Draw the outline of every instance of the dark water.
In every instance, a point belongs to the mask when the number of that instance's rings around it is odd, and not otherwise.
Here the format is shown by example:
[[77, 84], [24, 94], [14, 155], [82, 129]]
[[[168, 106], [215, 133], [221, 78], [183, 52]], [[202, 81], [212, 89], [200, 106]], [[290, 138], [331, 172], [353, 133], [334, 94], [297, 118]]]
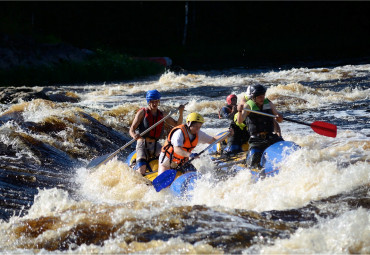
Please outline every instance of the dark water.
[[[184, 74], [167, 73], [151, 80], [110, 84], [59, 87], [53, 93], [66, 91], [79, 97], [78, 102], [62, 102], [40, 99], [1, 105], [0, 125], [0, 182], [1, 196], [0, 251], [12, 253], [56, 252], [87, 253], [331, 253], [370, 253], [370, 180], [369, 161], [370, 141], [369, 94], [370, 65], [349, 65], [336, 67], [245, 70], [240, 68]], [[329, 122], [338, 126], [337, 138], [322, 137], [307, 126], [286, 122], [281, 125], [284, 139], [298, 143], [303, 149], [292, 155], [282, 167], [278, 176], [253, 183], [249, 171], [241, 171], [235, 176], [219, 179], [215, 173], [215, 167], [207, 154], [194, 164], [205, 177], [198, 181], [191, 201], [175, 199], [167, 190], [158, 193], [141, 177], [122, 162], [135, 146], [130, 146], [116, 158], [91, 173], [85, 167], [94, 157], [113, 152], [130, 140], [128, 129], [137, 110], [145, 105], [145, 91], [156, 88], [162, 92], [161, 109], [168, 111], [174, 109], [180, 104], [188, 102], [185, 114], [195, 111], [199, 112], [207, 119], [202, 129], [211, 134], [216, 134], [226, 129], [229, 124], [217, 118], [218, 112], [228, 94], [235, 93], [240, 100], [249, 84], [262, 83], [268, 87], [267, 95], [285, 116], [310, 123], [318, 120]]]

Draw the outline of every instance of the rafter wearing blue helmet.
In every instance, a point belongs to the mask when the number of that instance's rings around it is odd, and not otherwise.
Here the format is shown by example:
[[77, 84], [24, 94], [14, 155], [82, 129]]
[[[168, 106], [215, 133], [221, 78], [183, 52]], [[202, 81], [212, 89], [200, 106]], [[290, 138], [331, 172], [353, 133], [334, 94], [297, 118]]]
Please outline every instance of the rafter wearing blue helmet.
[[176, 126], [183, 123], [183, 117], [184, 105], [179, 105], [179, 117], [177, 121], [170, 117], [166, 119], [161, 123], [147, 133], [142, 137], [139, 135], [164, 118], [165, 114], [157, 108], [160, 104], [161, 93], [157, 90], [150, 90], [146, 92], [146, 99], [149, 106], [139, 109], [137, 112], [130, 128], [130, 136], [137, 140], [136, 147], [136, 162], [135, 169], [143, 175], [147, 172], [147, 168], [150, 172], [150, 167], [149, 162], [158, 158], [161, 150], [161, 145], [158, 141], [164, 135], [164, 123], [165, 123], [171, 126]]

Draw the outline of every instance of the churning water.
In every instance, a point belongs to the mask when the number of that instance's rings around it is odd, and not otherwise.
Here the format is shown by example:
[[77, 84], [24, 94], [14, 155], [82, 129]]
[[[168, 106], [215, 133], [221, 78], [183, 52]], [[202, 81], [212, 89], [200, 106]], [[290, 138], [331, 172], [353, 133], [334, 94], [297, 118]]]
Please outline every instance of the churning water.
[[[53, 93], [62, 93], [78, 99], [77, 102], [59, 102], [40, 99], [1, 105], [0, 125], [0, 187], [1, 191], [0, 252], [5, 253], [141, 253], [213, 254], [232, 253], [291, 253], [370, 253], [370, 124], [369, 110], [370, 82], [370, 64], [332, 67], [253, 70], [238, 68], [221, 71], [197, 72], [184, 74], [166, 73], [150, 80], [109, 84], [55, 87]], [[187, 102], [184, 115], [194, 111], [204, 115], [206, 122], [201, 129], [212, 135], [226, 130], [229, 124], [218, 118], [218, 109], [224, 105], [227, 94], [233, 93], [242, 98], [248, 85], [261, 83], [268, 88], [267, 97], [275, 103], [284, 116], [306, 122], [323, 121], [338, 125], [337, 138], [324, 137], [314, 132], [310, 127], [285, 121], [281, 125], [283, 139], [296, 142], [303, 148], [292, 154], [281, 168], [279, 175], [253, 183], [247, 170], [221, 180], [214, 175], [215, 166], [208, 154], [193, 162], [204, 177], [198, 181], [190, 202], [176, 198], [166, 190], [157, 193], [147, 181], [128, 167], [123, 161], [135, 146], [130, 146], [117, 157], [90, 173], [85, 167], [94, 157], [113, 152], [129, 141], [128, 130], [137, 110], [146, 105], [145, 91], [156, 88], [162, 93], [161, 110], [170, 111]]]

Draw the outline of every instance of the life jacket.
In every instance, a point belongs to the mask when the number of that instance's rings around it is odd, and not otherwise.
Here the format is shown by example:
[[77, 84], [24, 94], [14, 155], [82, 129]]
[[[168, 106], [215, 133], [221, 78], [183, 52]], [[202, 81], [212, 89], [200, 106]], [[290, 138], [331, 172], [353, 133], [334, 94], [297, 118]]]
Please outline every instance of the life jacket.
[[232, 106], [230, 105], [225, 105], [224, 107], [220, 108], [219, 113], [219, 119], [225, 118], [225, 117], [221, 115], [221, 112], [225, 107], [227, 111], [229, 114], [232, 112]]
[[[247, 117], [247, 120], [248, 130], [251, 136], [255, 136], [261, 133], [271, 133], [274, 131], [274, 127], [273, 118], [259, 114], [254, 113], [250, 113]], [[271, 108], [270, 104], [268, 99], [265, 99], [261, 110], [253, 100], [248, 100], [247, 103], [250, 106], [251, 110], [263, 112], [264, 113], [273, 114]]]
[[233, 120], [232, 124], [236, 124], [234, 125], [240, 128], [240, 130], [247, 130], [247, 124], [245, 119], [242, 123], [240, 123], [237, 121], [238, 119], [239, 112], [237, 112], [234, 116], [234, 120]]
[[183, 124], [173, 128], [170, 132], [164, 145], [162, 148], [162, 152], [164, 152], [166, 157], [170, 158], [170, 162], [174, 162], [178, 164], [179, 165], [183, 164], [186, 160], [186, 158], [175, 153], [173, 145], [171, 144], [171, 140], [173, 133], [180, 128], [184, 137], [184, 142], [182, 148], [185, 151], [190, 152], [195, 148], [198, 143], [198, 139], [199, 139], [198, 135], [195, 135], [195, 139], [191, 142], [190, 139], [188, 132], [190, 131], [186, 130], [189, 128], [184, 124]]
[[227, 139], [228, 144], [239, 144], [241, 145], [245, 143], [249, 140], [250, 136], [248, 131], [248, 127], [245, 119], [242, 123], [240, 123], [237, 121], [239, 112], [238, 112], [234, 115], [234, 119], [230, 124], [230, 129], [231, 127], [234, 131], [234, 135], [233, 136], [229, 136]]
[[[140, 133], [144, 132], [146, 130], [152, 126], [163, 118], [163, 113], [159, 110], [157, 110], [157, 116], [153, 116], [150, 110], [146, 108], [142, 108], [139, 110], [144, 110], [145, 115], [144, 116], [143, 121], [139, 124], [138, 128]], [[157, 140], [160, 138], [163, 133], [164, 129], [163, 126], [163, 122], [160, 124], [143, 136], [144, 138], [147, 137]]]

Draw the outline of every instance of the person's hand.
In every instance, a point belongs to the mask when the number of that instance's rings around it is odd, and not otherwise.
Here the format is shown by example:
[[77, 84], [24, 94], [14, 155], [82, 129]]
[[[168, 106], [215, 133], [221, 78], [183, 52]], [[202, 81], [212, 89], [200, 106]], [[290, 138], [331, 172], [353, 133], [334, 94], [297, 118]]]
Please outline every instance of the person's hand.
[[141, 138], [140, 134], [135, 134], [134, 139], [137, 140]]
[[232, 108], [232, 112], [235, 113], [237, 112], [237, 105], [234, 105]]
[[199, 158], [199, 154], [197, 153], [191, 153], [189, 156], [190, 160], [192, 158]]
[[180, 112], [183, 112], [185, 108], [185, 105], [180, 105], [178, 108]]
[[278, 113], [276, 116], [277, 123], [278, 121], [279, 123], [283, 122], [283, 118], [282, 114]]
[[239, 104], [237, 107], [238, 112], [242, 112], [244, 108], [244, 104]]
[[233, 128], [229, 128], [228, 130], [230, 133], [228, 136], [230, 137], [234, 135], [234, 129]]

